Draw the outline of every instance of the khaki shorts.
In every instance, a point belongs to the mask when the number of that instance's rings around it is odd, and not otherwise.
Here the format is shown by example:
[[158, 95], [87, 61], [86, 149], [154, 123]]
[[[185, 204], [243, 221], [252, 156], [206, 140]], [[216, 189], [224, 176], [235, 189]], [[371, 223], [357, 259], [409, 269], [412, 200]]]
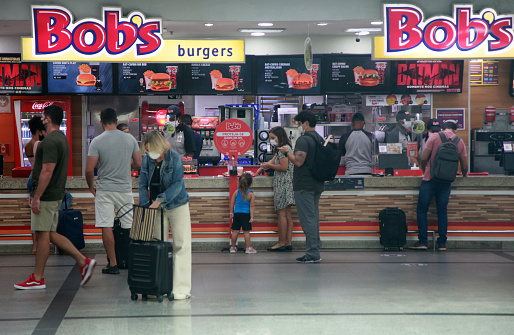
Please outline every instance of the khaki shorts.
[[120, 210], [120, 216], [125, 213], [128, 213], [120, 219], [121, 227], [125, 229], [129, 229], [132, 227], [133, 215], [132, 207], [134, 202], [132, 193], [125, 193], [106, 191], [97, 191], [95, 199], [95, 227], [99, 227], [104, 228], [113, 227], [115, 216], [115, 209]]
[[58, 200], [54, 201], [40, 201], [40, 208], [41, 212], [38, 214], [34, 214], [31, 210], [31, 229], [37, 231], [56, 231], [57, 225], [58, 225], [59, 209], [62, 203], [62, 200]]

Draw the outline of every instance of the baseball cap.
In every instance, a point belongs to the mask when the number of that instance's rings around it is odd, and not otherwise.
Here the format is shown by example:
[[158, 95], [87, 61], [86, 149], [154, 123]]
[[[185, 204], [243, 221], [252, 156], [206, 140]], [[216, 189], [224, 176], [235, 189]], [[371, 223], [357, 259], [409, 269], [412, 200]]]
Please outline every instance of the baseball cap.
[[437, 119], [429, 119], [427, 123], [427, 129], [433, 132], [439, 132], [441, 129], [441, 124], [439, 120]]
[[170, 105], [167, 109], [167, 114], [170, 115], [180, 116], [182, 113], [179, 107], [175, 105]]
[[409, 112], [407, 111], [402, 110], [397, 113], [396, 118], [397, 121], [404, 119], [409, 120], [411, 119], [411, 116]]
[[352, 117], [352, 122], [357, 121], [365, 121], [365, 119], [362, 113], [355, 113]]

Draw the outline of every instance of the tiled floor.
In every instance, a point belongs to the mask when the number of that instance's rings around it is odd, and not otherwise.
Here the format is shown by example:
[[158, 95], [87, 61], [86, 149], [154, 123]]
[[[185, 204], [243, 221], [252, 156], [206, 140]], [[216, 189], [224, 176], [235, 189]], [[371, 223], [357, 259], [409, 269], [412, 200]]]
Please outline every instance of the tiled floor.
[[223, 334], [310, 334], [514, 334], [514, 252], [487, 250], [450, 250], [446, 252], [420, 251], [385, 252], [378, 250], [324, 250], [322, 254], [323, 261], [318, 264], [297, 264], [293, 259], [303, 255], [300, 251], [289, 253], [273, 253], [262, 251], [255, 255], [200, 252], [193, 253], [193, 284], [192, 299], [185, 301], [131, 301], [127, 283], [127, 270], [117, 276], [101, 274], [101, 268], [106, 262], [105, 254], [93, 255], [99, 262], [93, 277], [85, 287], [78, 288], [79, 275], [74, 263], [69, 256], [50, 256], [45, 276], [47, 289], [40, 291], [16, 291], [12, 283], [23, 281], [33, 270], [34, 256], [0, 256], [0, 334], [204, 334], [208, 335]]

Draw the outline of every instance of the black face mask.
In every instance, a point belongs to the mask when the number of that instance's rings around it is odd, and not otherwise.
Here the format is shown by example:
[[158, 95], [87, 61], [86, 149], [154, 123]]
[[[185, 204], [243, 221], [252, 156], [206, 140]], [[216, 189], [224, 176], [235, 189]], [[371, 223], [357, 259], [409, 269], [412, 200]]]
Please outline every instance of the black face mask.
[[39, 135], [39, 141], [42, 141], [45, 137], [43, 135]]

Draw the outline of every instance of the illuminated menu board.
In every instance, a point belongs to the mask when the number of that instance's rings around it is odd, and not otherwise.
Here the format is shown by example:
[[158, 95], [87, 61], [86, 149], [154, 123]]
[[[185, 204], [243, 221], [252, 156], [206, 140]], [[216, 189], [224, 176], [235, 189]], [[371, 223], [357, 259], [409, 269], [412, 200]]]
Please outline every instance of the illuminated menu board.
[[393, 86], [392, 90], [396, 92], [405, 93], [462, 93], [463, 67], [463, 60], [425, 60], [421, 61], [411, 60], [393, 61], [393, 67], [392, 78]]
[[325, 89], [326, 93], [386, 93], [390, 92], [390, 71], [391, 67], [390, 62], [382, 61], [375, 61], [371, 60], [371, 55], [327, 55], [324, 60], [325, 68], [324, 76], [325, 80]]
[[314, 56], [311, 69], [306, 68], [303, 55], [293, 55], [289, 56], [257, 56], [256, 68], [257, 76], [257, 94], [284, 95], [321, 95], [321, 83], [322, 77], [321, 60], [321, 56]]
[[112, 64], [108, 63], [88, 62], [49, 62], [47, 66], [48, 93], [65, 94], [113, 94], [113, 83]]
[[187, 77], [187, 94], [200, 95], [224, 94], [228, 95], [247, 94], [253, 94], [252, 74], [254, 57], [250, 56], [246, 56], [246, 62], [243, 64], [221, 64], [199, 63], [194, 63], [189, 66]]
[[157, 63], [120, 63], [118, 66], [118, 94], [129, 94], [148, 95], [161, 94], [165, 95], [184, 94], [182, 79], [185, 73], [184, 69], [184, 65], [179, 64]]
[[43, 92], [42, 83], [42, 63], [28, 62], [30, 63], [21, 62], [21, 56], [18, 54], [2, 54], [0, 57], [0, 94], [40, 94]]

